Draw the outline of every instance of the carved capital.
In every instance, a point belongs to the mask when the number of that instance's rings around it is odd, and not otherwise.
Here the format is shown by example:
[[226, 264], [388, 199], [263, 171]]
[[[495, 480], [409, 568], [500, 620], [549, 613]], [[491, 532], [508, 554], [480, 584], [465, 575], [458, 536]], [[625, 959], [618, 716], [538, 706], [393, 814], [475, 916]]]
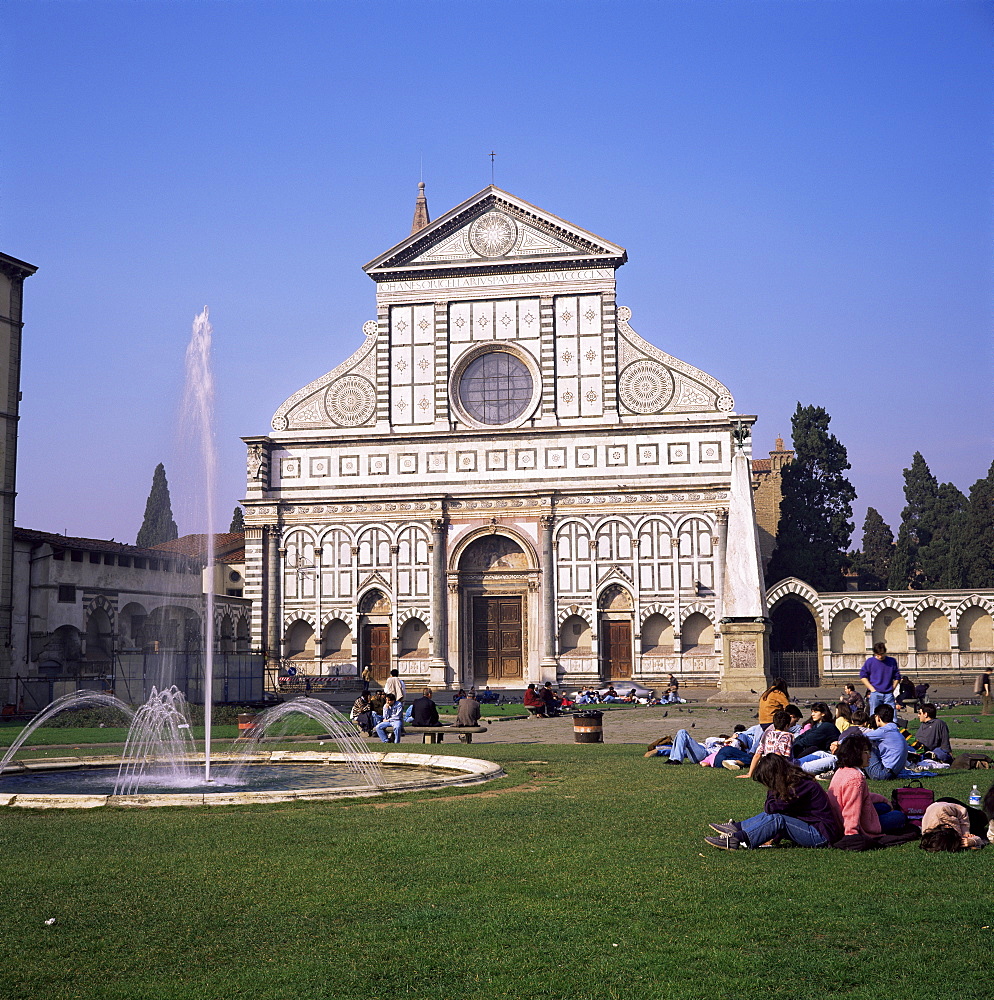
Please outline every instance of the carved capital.
[[433, 533], [439, 534], [445, 531], [448, 523], [446, 518], [443, 517], [439, 518], [432, 518], [430, 522]]
[[552, 529], [555, 523], [555, 516], [551, 514], [545, 514], [540, 517], [540, 522], [543, 529], [548, 531]]

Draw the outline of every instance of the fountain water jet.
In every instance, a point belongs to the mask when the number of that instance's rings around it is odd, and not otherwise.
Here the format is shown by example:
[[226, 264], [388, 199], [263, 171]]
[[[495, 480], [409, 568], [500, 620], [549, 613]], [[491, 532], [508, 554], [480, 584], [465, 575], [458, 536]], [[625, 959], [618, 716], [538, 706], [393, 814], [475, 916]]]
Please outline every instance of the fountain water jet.
[[322, 701], [309, 698], [299, 698], [292, 701], [268, 708], [258, 716], [248, 734], [239, 738], [232, 747], [232, 752], [238, 761], [230, 774], [230, 780], [236, 782], [240, 780], [247, 766], [259, 755], [261, 742], [267, 732], [292, 715], [302, 715], [318, 723], [329, 737], [336, 741], [353, 770], [364, 776], [370, 785], [379, 786], [383, 784], [382, 772], [375, 757], [370, 754], [354, 726], [344, 715]]
[[184, 421], [199, 450], [203, 465], [203, 496], [206, 516], [205, 555], [209, 585], [205, 588], [204, 643], [204, 699], [205, 721], [204, 766], [205, 781], [210, 781], [213, 683], [214, 611], [214, 589], [213, 574], [215, 555], [214, 513], [217, 471], [217, 454], [214, 436], [214, 382], [211, 361], [212, 332], [207, 305], [195, 319], [185, 359], [186, 376], [183, 409]]
[[25, 727], [0, 761], [0, 775], [17, 752], [37, 729], [61, 712], [75, 710], [91, 706], [117, 709], [123, 712], [130, 722], [134, 719], [135, 713], [127, 704], [113, 696], [101, 693], [78, 690], [65, 695], [52, 702]]

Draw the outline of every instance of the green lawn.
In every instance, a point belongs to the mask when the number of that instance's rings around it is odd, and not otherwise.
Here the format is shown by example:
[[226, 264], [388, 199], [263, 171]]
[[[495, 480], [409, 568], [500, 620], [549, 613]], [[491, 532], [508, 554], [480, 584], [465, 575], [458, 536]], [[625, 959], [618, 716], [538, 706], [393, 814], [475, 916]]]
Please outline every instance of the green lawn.
[[[762, 789], [727, 772], [668, 766], [627, 745], [528, 746], [487, 744], [446, 748], [446, 753], [499, 760], [510, 777], [476, 788], [376, 800], [266, 807], [48, 813], [4, 809], [0, 826], [4, 922], [0, 953], [5, 998], [355, 998], [359, 1000], [533, 998], [748, 1000], [755, 998], [988, 998], [991, 994], [994, 850], [960, 855], [928, 856], [913, 845], [867, 854], [804, 850], [717, 851], [703, 844], [707, 821], [741, 817], [760, 808]], [[943, 793], [966, 796], [977, 771], [934, 780]]]

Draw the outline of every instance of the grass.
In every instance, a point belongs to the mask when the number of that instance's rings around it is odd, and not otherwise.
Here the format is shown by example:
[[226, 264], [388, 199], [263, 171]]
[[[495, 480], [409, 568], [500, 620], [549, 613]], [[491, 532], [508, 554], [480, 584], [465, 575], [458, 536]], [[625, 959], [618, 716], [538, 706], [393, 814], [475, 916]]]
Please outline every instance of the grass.
[[[502, 763], [509, 777], [474, 788], [361, 802], [303, 803], [275, 807], [40, 812], [5, 809], [0, 824], [0, 875], [5, 905], [0, 954], [5, 998], [236, 998], [488, 1000], [499, 998], [581, 998], [593, 1000], [727, 1000], [908, 996], [921, 1000], [987, 998], [992, 957], [994, 851], [931, 857], [912, 845], [864, 854], [796, 849], [725, 853], [703, 845], [707, 822], [752, 814], [762, 803], [760, 787], [723, 771], [667, 766], [630, 745], [479, 745], [445, 748], [448, 754], [486, 757]], [[966, 797], [977, 771], [935, 778], [943, 793]]]

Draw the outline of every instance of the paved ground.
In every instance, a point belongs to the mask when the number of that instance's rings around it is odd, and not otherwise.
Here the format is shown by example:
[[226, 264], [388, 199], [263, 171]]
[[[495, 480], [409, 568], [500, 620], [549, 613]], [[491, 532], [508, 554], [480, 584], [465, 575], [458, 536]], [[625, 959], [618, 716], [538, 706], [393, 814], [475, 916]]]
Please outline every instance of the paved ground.
[[[755, 705], [729, 706], [724, 710], [708, 704], [706, 699], [714, 690], [690, 689], [690, 703], [681, 706], [618, 708], [603, 707], [604, 741], [619, 744], [644, 745], [661, 736], [672, 735], [680, 728], [691, 730], [696, 739], [719, 734], [731, 734], [736, 723], [748, 726], [755, 724], [758, 710]], [[481, 743], [553, 744], [574, 742], [573, 719], [568, 716], [550, 719], [531, 718], [498, 720], [483, 718], [482, 723], [488, 726], [488, 733], [474, 736], [474, 745]], [[928, 693], [942, 703], [978, 701], [974, 709], [979, 715], [979, 699], [974, 698], [971, 686], [944, 686]], [[791, 693], [795, 701], [803, 710], [813, 701], [821, 700], [833, 705], [838, 700], [838, 688], [815, 689], [798, 689]], [[418, 742], [420, 737], [413, 736], [403, 739], [404, 744]], [[953, 741], [965, 747], [979, 741]]]

